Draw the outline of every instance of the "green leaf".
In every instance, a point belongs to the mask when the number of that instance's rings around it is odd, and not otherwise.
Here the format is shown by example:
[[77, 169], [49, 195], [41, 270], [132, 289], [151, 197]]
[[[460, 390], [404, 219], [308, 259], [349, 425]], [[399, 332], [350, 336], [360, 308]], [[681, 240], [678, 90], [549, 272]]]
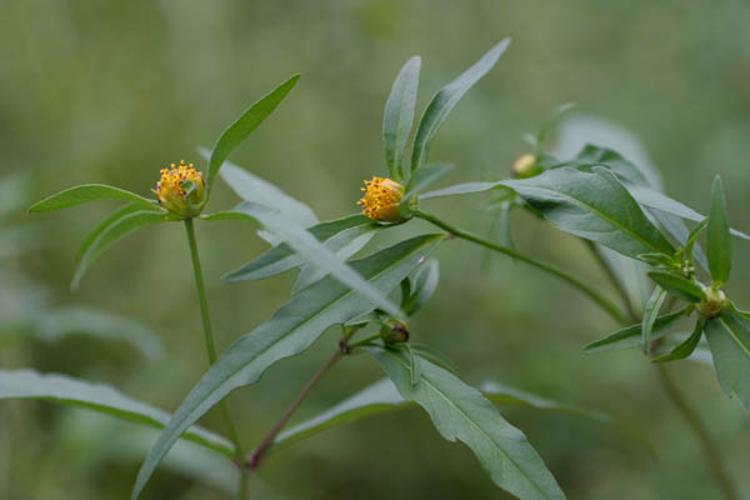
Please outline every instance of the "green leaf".
[[[223, 276], [224, 280], [231, 282], [260, 279], [274, 276], [304, 264], [304, 259], [299, 255], [287, 244], [282, 243], [273, 247], [255, 259], [235, 270]], [[322, 222], [308, 229], [310, 233], [320, 241], [326, 241], [340, 233], [354, 228], [373, 227], [376, 225], [368, 218], [360, 214], [356, 214], [331, 221]], [[217, 219], [212, 215], [202, 217], [207, 220], [213, 220]]]
[[484, 182], [471, 182], [458, 184], [437, 190], [426, 193], [420, 196], [420, 200], [424, 200], [448, 196], [453, 196], [467, 194], [474, 194], [487, 191], [498, 188], [502, 184], [499, 182], [494, 182], [486, 181]]
[[732, 308], [728, 308], [719, 316], [707, 321], [705, 331], [713, 359], [718, 378], [722, 388], [729, 397], [737, 397], [744, 406], [746, 411], [750, 412], [750, 320], [740, 315]]
[[404, 199], [407, 200], [411, 197], [422, 192], [428, 187], [442, 178], [450, 172], [454, 167], [450, 164], [428, 164], [413, 173], [406, 187], [405, 192]]
[[[367, 224], [361, 226], [350, 228], [339, 233], [326, 240], [325, 245], [328, 249], [335, 253], [342, 261], [346, 261], [358, 252], [373, 238], [378, 227], [376, 224]], [[312, 263], [303, 265], [293, 287], [293, 294], [318, 281], [327, 275], [327, 272]]]
[[683, 359], [689, 357], [699, 344], [703, 331], [705, 320], [701, 317], [697, 322], [691, 335], [681, 343], [675, 347], [668, 353], [651, 360], [659, 363]]
[[[169, 414], [125, 395], [108, 385], [95, 384], [64, 375], [54, 374], [41, 374], [32, 370], [0, 370], [0, 399], [41, 399], [85, 408], [114, 416], [121, 419], [160, 429], [164, 427], [170, 418]], [[198, 427], [192, 427], [183, 434], [185, 439], [220, 453], [228, 457], [233, 457], [234, 448], [225, 438]]]
[[699, 285], [675, 273], [663, 271], [652, 271], [647, 274], [654, 282], [667, 291], [689, 302], [697, 303], [701, 301], [704, 295], [702, 290]]
[[150, 328], [138, 321], [106, 312], [82, 306], [66, 306], [36, 315], [36, 333], [40, 339], [50, 342], [58, 341], [63, 338], [71, 335], [82, 334], [106, 340], [113, 340], [126, 342], [141, 351], [146, 358], [152, 361], [159, 359], [163, 354], [163, 347], [159, 338]]
[[710, 272], [715, 284], [719, 287], [728, 280], [731, 269], [731, 240], [727, 220], [726, 201], [720, 177], [716, 176], [713, 180], [711, 209], [707, 229], [707, 254]]
[[[653, 208], [672, 214], [684, 219], [696, 222], [702, 222], [705, 218], [704, 216], [680, 202], [670, 198], [663, 194], [654, 190], [638, 186], [628, 186], [629, 190], [638, 203], [646, 207]], [[730, 233], [734, 236], [746, 240], [750, 240], [750, 235], [735, 229], [730, 229]]]
[[539, 148], [543, 148], [545, 142], [549, 135], [564, 116], [576, 107], [576, 103], [570, 102], [569, 103], [565, 103], [558, 106], [551, 112], [549, 116], [545, 118], [533, 140], [533, 145]]
[[651, 295], [645, 304], [643, 316], [641, 324], [641, 342], [645, 353], [650, 352], [651, 343], [654, 324], [666, 297], [666, 291], [657, 286], [653, 290]]
[[[344, 323], [370, 312], [374, 307], [369, 300], [364, 300], [356, 293], [329, 276], [298, 293], [268, 321], [235, 341], [197, 383], [182, 403], [150, 452], [140, 470], [131, 497], [137, 499], [161, 459], [185, 430], [236, 388], [256, 382], [268, 367], [280, 360], [304, 352], [330, 326]], [[422, 235], [402, 242], [365, 258], [353, 262], [351, 266], [383, 294], [389, 294], [443, 239], [442, 235]]]
[[29, 208], [29, 212], [45, 212], [57, 210], [70, 207], [89, 202], [103, 200], [113, 200], [126, 201], [137, 204], [143, 208], [149, 208], [154, 209], [158, 208], [156, 202], [126, 190], [112, 186], [99, 184], [85, 184], [66, 189], [50, 196], [36, 203]]
[[541, 459], [528, 442], [522, 432], [508, 423], [486, 398], [477, 390], [467, 385], [449, 372], [421, 358], [417, 358], [420, 376], [416, 384], [410, 382], [409, 361], [404, 353], [368, 347], [369, 352], [377, 359], [404, 399], [415, 401], [427, 411], [440, 434], [449, 441], [461, 440], [472, 450], [498, 486], [523, 499], [538, 499], [565, 498], [563, 493]]
[[[304, 227], [312, 226], [318, 223], [317, 217], [311, 208], [306, 204], [285, 193], [277, 186], [226, 160], [220, 170], [222, 178], [233, 191], [243, 200], [271, 207], [277, 210], [285, 216]], [[209, 153], [205, 150], [200, 150], [205, 157]]]
[[306, 230], [272, 209], [258, 204], [245, 202], [229, 213], [245, 217], [249, 220], [258, 221], [270, 232], [287, 244], [310, 263], [314, 264], [326, 274], [330, 273], [335, 279], [355, 290], [378, 307], [396, 317], [403, 317], [403, 313], [386, 297], [360, 276], [340, 258]]
[[213, 186], [215, 177], [224, 162], [235, 148], [241, 144], [278, 106], [299, 80], [300, 75], [293, 75], [291, 78], [279, 85], [268, 94], [253, 104], [235, 121], [222, 133], [212, 151], [208, 167], [207, 184], [209, 193]]
[[410, 316], [420, 309], [432, 296], [437, 288], [440, 276], [439, 269], [439, 264], [437, 259], [430, 259], [420, 266], [412, 279], [411, 292], [403, 307], [404, 311]]
[[[691, 233], [683, 219], [673, 214], [654, 208], [647, 208], [648, 213], [650, 213], [659, 225], [680, 244], [684, 247], [688, 245]], [[691, 250], [691, 254], [695, 262], [704, 270], [708, 273], [708, 263], [705, 255], [700, 245], [693, 244]], [[679, 267], [682, 263], [677, 261]]]
[[79, 259], [78, 266], [71, 282], [71, 288], [76, 290], [86, 272], [99, 256], [114, 243], [123, 238], [130, 233], [145, 226], [175, 220], [174, 217], [161, 211], [158, 212], [141, 210], [136, 212], [126, 213], [120, 218], [110, 224], [107, 228], [100, 232], [86, 249]]
[[414, 56], [406, 62], [399, 72], [394, 82], [385, 106], [383, 125], [383, 132], [386, 160], [391, 177], [398, 181], [403, 178], [403, 170], [402, 166], [404, 154], [411, 130], [414, 117], [418, 88], [421, 60], [420, 56]]
[[[621, 329], [606, 337], [590, 344], [585, 347], [585, 351], [590, 353], [611, 351], [628, 349], [637, 347], [641, 345], [642, 323], [637, 323]], [[668, 334], [668, 328], [678, 320], [687, 315], [691, 309], [688, 306], [678, 311], [657, 317], [652, 325], [651, 339], [654, 340]]]
[[508, 47], [510, 39], [506, 37], [488, 52], [476, 63], [457, 78], [437, 92], [432, 98], [421, 117], [414, 142], [411, 165], [412, 172], [417, 171], [427, 157], [430, 144], [440, 127], [446, 120], [450, 112], [468, 90], [482, 78], [495, 64]]
[[[381, 379], [321, 413], [296, 425], [287, 428], [276, 437], [274, 444], [274, 450], [299, 442], [329, 429], [361, 420], [365, 418], [382, 414], [412, 409], [417, 405], [414, 401], [407, 401], [401, 396], [391, 380]], [[602, 422], [610, 422], [610, 418], [606, 416], [523, 391], [497, 382], [487, 382], [481, 385], [481, 391], [485, 398], [496, 404], [525, 407], [533, 409], [580, 416]], [[422, 358], [422, 352], [416, 351]], [[433, 360], [427, 360], [435, 364]]]
[[538, 176], [523, 180], [506, 180], [499, 183], [513, 189], [548, 220], [563, 230], [580, 237], [597, 242], [627, 256], [636, 258], [641, 254], [657, 252], [671, 254], [674, 250], [669, 242], [649, 220], [622, 184], [608, 171], [600, 167], [594, 168], [591, 173], [565, 167], [546, 171]]
[[640, 167], [624, 158], [620, 153], [608, 148], [587, 144], [577, 155], [573, 163], [580, 165], [585, 164], [590, 166], [597, 165], [604, 166], [610, 170], [618, 177], [626, 181], [636, 185], [649, 187], [650, 183], [648, 176]]
[[108, 216], [86, 236], [80, 246], [77, 254], [77, 258], [80, 259], [97, 239], [101, 234], [124, 217], [132, 213], [142, 210], [143, 206], [136, 204], [128, 204], [113, 212]]

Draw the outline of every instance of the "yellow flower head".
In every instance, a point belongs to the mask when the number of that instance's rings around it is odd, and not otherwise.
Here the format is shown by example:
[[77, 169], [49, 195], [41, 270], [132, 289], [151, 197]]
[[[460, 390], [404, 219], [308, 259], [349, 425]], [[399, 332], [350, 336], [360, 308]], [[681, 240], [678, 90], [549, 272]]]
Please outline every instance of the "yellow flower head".
[[363, 197], [358, 201], [358, 205], [361, 207], [364, 214], [371, 219], [381, 222], [400, 222], [403, 218], [399, 209], [404, 193], [404, 186], [388, 178], [374, 177], [370, 180], [364, 180], [365, 187], [361, 189], [364, 193]]
[[537, 159], [535, 155], [527, 153], [518, 157], [513, 164], [512, 171], [514, 176], [522, 179], [532, 177], [541, 173], [536, 163]]
[[161, 175], [154, 191], [161, 206], [174, 214], [184, 217], [193, 217], [199, 214], [204, 201], [205, 191], [205, 184], [202, 173], [196, 170], [192, 163], [186, 164], [183, 159], [178, 164], [172, 163], [169, 168], [164, 168], [159, 171]]

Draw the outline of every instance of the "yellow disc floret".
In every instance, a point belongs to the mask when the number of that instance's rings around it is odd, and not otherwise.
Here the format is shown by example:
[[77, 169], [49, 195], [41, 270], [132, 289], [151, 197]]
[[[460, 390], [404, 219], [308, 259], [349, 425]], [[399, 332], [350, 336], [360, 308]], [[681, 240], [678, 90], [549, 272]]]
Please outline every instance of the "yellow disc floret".
[[361, 207], [364, 214], [371, 219], [381, 222], [398, 222], [403, 220], [399, 207], [404, 194], [404, 186], [399, 183], [388, 178], [374, 177], [370, 180], [364, 180], [365, 187], [361, 189], [364, 193], [363, 197], [358, 201], [358, 205]]
[[154, 191], [161, 206], [170, 212], [183, 217], [193, 217], [199, 214], [203, 204], [205, 193], [205, 184], [202, 173], [196, 170], [192, 163], [186, 164], [184, 160], [180, 160], [179, 164], [172, 163], [169, 168], [164, 168], [159, 171], [161, 175]]

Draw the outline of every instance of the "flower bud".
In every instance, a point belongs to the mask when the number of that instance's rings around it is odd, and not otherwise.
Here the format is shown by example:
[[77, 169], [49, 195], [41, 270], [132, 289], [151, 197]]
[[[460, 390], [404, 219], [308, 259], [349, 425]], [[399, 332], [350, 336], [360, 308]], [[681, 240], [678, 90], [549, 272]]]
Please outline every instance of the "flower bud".
[[723, 311], [727, 304], [726, 294], [720, 289], [715, 289], [711, 287], [706, 287], [704, 290], [704, 297], [696, 306], [699, 312], [708, 319], [718, 316]]
[[193, 217], [199, 214], [205, 201], [205, 184], [202, 173], [196, 170], [192, 163], [186, 164], [183, 159], [178, 164], [172, 163], [169, 168], [160, 169], [161, 176], [154, 191], [160, 205], [171, 213], [187, 218]]
[[400, 206], [404, 193], [404, 186], [399, 183], [388, 178], [374, 177], [370, 180], [364, 180], [365, 187], [361, 189], [364, 193], [363, 197], [358, 201], [358, 205], [361, 207], [364, 214], [371, 219], [380, 222], [401, 222], [406, 219], [400, 210]]
[[382, 327], [381, 332], [383, 341], [387, 344], [407, 343], [409, 339], [409, 333], [407, 325], [400, 321], [393, 320]]
[[537, 159], [535, 155], [527, 153], [518, 157], [515, 161], [512, 167], [512, 172], [514, 177], [523, 179], [533, 177], [541, 173], [541, 169], [537, 166]]

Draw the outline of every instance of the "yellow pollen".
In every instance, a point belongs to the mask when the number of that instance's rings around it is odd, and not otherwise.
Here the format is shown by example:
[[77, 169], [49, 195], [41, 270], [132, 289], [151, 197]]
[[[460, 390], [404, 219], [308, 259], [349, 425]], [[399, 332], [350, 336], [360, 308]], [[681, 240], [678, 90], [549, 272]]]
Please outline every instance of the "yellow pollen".
[[[205, 184], [202, 173], [196, 170], [193, 163], [187, 163], [182, 159], [177, 163], [171, 163], [169, 168], [160, 168], [160, 178], [154, 191], [160, 204], [170, 211], [185, 216], [192, 216], [197, 206], [203, 200]], [[193, 187], [189, 194], [185, 186], [191, 183]]]
[[361, 207], [364, 214], [371, 219], [384, 222], [394, 222], [401, 219], [399, 208], [404, 192], [404, 187], [400, 184], [388, 178], [374, 177], [370, 180], [364, 180], [365, 188], [360, 188], [364, 193], [362, 198], [356, 203]]

